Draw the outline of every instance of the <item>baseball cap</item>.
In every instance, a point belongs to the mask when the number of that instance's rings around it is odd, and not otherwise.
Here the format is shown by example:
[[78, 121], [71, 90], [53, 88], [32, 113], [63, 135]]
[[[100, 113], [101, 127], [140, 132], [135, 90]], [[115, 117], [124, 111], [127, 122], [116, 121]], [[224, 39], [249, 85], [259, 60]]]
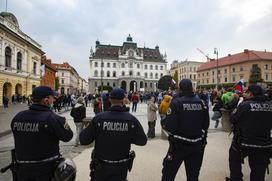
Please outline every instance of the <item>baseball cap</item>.
[[35, 88], [34, 88], [32, 92], [32, 98], [35, 99], [39, 99], [37, 100], [45, 98], [51, 95], [52, 96], [54, 96], [54, 91], [52, 90], [53, 89], [47, 86], [39, 86]]
[[110, 93], [110, 97], [111, 99], [115, 99], [119, 100], [124, 99], [125, 95], [125, 91], [123, 89], [119, 88], [114, 88]]

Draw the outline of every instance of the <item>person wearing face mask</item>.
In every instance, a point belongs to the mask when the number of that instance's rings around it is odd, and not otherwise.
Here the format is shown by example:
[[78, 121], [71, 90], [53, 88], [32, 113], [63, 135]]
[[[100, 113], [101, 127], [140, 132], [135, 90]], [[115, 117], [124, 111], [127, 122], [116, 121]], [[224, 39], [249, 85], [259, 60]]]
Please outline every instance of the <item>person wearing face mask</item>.
[[51, 180], [54, 176], [55, 165], [61, 156], [59, 150], [59, 141], [69, 142], [73, 137], [73, 133], [65, 118], [58, 115], [51, 111], [50, 108], [54, 101], [54, 92], [50, 87], [44, 86], [40, 86], [35, 88], [34, 88], [32, 93], [33, 103], [29, 108], [30, 109], [18, 113], [13, 119], [11, 123], [11, 128], [14, 138], [16, 160], [18, 164], [17, 171], [17, 180], [20, 181], [33, 180], [46, 181]]

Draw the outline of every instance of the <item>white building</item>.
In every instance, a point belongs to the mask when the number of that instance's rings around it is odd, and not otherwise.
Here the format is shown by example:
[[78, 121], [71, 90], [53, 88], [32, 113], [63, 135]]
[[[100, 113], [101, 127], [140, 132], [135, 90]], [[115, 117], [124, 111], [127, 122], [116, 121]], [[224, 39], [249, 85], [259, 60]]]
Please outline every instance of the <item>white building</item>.
[[173, 63], [171, 65], [171, 76], [175, 76], [174, 75], [176, 71], [178, 74], [178, 81], [181, 81], [183, 79], [190, 79], [192, 81], [194, 89], [195, 88], [197, 87], [197, 73], [198, 67], [204, 62], [190, 61], [186, 60], [184, 61], [179, 62], [177, 61], [173, 61]]
[[89, 80], [89, 90], [92, 94], [97, 90], [100, 85], [107, 85], [113, 87], [120, 87], [127, 91], [141, 91], [145, 90], [152, 91], [156, 91], [157, 87], [158, 81], [161, 77], [167, 73], [167, 67], [166, 56], [161, 55], [158, 45], [154, 49], [137, 47], [137, 43], [133, 42], [131, 36], [129, 35], [126, 42], [124, 42], [122, 46], [110, 45], [106, 45], [100, 44], [100, 42], [96, 40], [96, 48], [94, 54], [91, 49], [90, 64], [90, 71], [91, 69]]

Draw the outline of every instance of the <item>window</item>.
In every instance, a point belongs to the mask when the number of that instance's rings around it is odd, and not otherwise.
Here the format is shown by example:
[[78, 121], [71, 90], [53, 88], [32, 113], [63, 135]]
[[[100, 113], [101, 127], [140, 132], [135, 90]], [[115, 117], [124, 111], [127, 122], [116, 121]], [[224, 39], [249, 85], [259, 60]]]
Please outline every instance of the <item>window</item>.
[[196, 75], [194, 73], [193, 77], [194, 81], [196, 79]]
[[107, 77], [110, 77], [110, 71], [107, 71]]
[[122, 76], [125, 76], [125, 72], [123, 70], [122, 72]]
[[153, 65], [150, 65], [150, 70], [153, 70]]
[[116, 85], [114, 81], [113, 86], [114, 88]]
[[17, 70], [21, 71], [22, 69], [22, 55], [19, 51], [17, 54]]
[[101, 67], [104, 67], [104, 62], [101, 62]]
[[64, 79], [61, 80], [62, 84], [64, 84]]
[[145, 69], [147, 69], [147, 65], [145, 65]]
[[155, 66], [155, 70], [158, 70], [158, 66], [156, 64]]
[[196, 71], [196, 67], [193, 67], [193, 71], [195, 72]]
[[145, 83], [145, 87], [147, 87], [147, 83]]
[[140, 68], [140, 64], [138, 62], [137, 67], [138, 68]]
[[131, 71], [129, 71], [129, 75], [132, 76], [133, 74], [133, 72]]
[[148, 75], [145, 71], [145, 78], [149, 77], [148, 76]]
[[110, 84], [111, 83], [107, 82], [107, 86], [110, 86]]
[[153, 78], [153, 73], [150, 73], [150, 78]]
[[265, 64], [264, 69], [267, 70], [268, 70], [268, 66], [269, 65]]
[[125, 63], [122, 63], [121, 66], [123, 68], [125, 68]]
[[158, 73], [155, 74], [155, 79], [158, 79]]
[[243, 79], [243, 75], [240, 75], [240, 79]]
[[232, 68], [232, 72], [235, 72], [235, 68]]
[[160, 66], [160, 69], [163, 70], [163, 66]]
[[62, 71], [62, 77], [64, 77], [64, 73]]
[[236, 81], [236, 77], [234, 75], [232, 78], [233, 83], [234, 82]]
[[212, 71], [212, 75], [214, 75], [214, 71]]
[[224, 73], [227, 74], [227, 69], [224, 69]]
[[190, 73], [192, 71], [192, 67], [190, 67]]
[[160, 77], [163, 77], [163, 73], [162, 72]]
[[11, 48], [10, 47], [6, 47], [5, 50], [5, 67], [7, 67], [11, 68]]
[[268, 80], [268, 74], [265, 75], [265, 80]]
[[240, 71], [244, 71], [243, 67], [241, 65], [240, 70]]
[[98, 85], [96, 81], [95, 80], [94, 84], [96, 88], [97, 86]]
[[204, 73], [202, 73], [202, 76], [204, 76]]
[[33, 74], [36, 75], [37, 71], [36, 73], [37, 69], [37, 62], [33, 62]]
[[94, 72], [94, 77], [98, 77], [98, 71], [96, 69]]
[[209, 79], [207, 79], [207, 84], [209, 84]]
[[94, 67], [98, 67], [98, 62], [94, 62]]
[[113, 77], [116, 77], [116, 73], [117, 72], [113, 71]]
[[225, 77], [225, 82], [227, 82], [227, 77]]
[[209, 73], [209, 72], [207, 72], [206, 74], [208, 77]]
[[137, 76], [140, 76], [140, 72], [137, 72]]
[[129, 64], [129, 68], [133, 68], [133, 62], [130, 62]]
[[116, 63], [113, 63], [113, 68], [116, 68]]
[[110, 63], [107, 63], [107, 67], [110, 67]]
[[105, 71], [101, 70], [101, 77], [104, 77], [104, 72]]
[[189, 75], [190, 79], [192, 79], [192, 75], [191, 74]]
[[220, 70], [218, 70], [218, 74], [220, 74]]
[[212, 83], [214, 83], [214, 77], [212, 80]]
[[150, 83], [150, 88], [152, 88], [152, 83]]

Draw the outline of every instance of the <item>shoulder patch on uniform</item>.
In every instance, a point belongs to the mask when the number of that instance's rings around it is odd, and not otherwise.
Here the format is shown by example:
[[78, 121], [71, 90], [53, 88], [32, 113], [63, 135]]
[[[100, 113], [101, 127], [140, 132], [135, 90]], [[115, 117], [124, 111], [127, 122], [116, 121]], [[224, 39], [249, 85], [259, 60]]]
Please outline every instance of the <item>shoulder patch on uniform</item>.
[[67, 121], [65, 121], [64, 126], [65, 129], [68, 130], [70, 129], [70, 127]]
[[171, 108], [168, 108], [167, 111], [167, 115], [170, 115], [172, 112]]

